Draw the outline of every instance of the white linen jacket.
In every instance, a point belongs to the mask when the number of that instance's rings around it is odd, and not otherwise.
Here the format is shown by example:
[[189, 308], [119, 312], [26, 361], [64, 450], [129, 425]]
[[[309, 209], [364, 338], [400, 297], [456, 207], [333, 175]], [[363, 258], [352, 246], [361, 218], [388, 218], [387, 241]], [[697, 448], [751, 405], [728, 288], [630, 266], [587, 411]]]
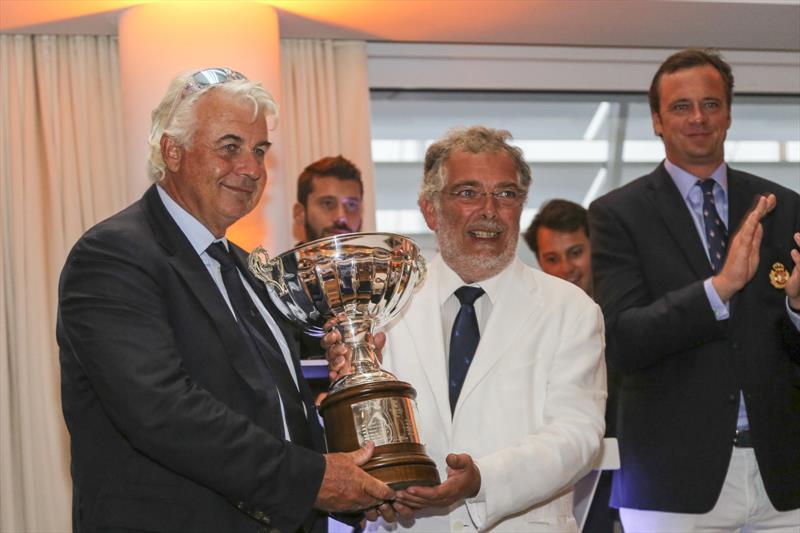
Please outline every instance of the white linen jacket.
[[429, 456], [436, 462], [442, 480], [447, 478], [445, 458], [448, 453], [470, 453], [480, 468], [482, 486], [477, 498], [459, 502], [447, 509], [424, 510], [410, 523], [397, 524], [369, 523], [367, 530], [466, 531], [520, 532], [525, 531], [578, 531], [572, 512], [572, 485], [590, 470], [603, 438], [606, 391], [603, 317], [597, 305], [576, 286], [528, 267], [517, 258], [501, 274], [500, 289], [464, 383], [452, 420], [448, 398], [447, 361], [441, 315], [440, 279], [452, 273], [438, 254], [429, 264], [428, 277], [407, 308], [388, 327], [383, 367], [416, 388], [420, 433]]

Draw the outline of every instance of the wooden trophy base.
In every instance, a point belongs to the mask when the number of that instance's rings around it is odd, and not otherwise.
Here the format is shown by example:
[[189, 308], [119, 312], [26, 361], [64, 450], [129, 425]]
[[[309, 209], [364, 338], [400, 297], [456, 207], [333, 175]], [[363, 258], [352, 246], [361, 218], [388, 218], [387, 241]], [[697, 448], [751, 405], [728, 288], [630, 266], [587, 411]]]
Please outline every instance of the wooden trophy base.
[[413, 485], [432, 486], [441, 483], [435, 463], [426, 454], [417, 429], [415, 400], [416, 392], [410, 384], [399, 381], [378, 381], [353, 386], [328, 395], [319, 408], [325, 423], [327, 445], [330, 452], [353, 452], [371, 439], [377, 445], [372, 458], [362, 467], [368, 473], [397, 490]]

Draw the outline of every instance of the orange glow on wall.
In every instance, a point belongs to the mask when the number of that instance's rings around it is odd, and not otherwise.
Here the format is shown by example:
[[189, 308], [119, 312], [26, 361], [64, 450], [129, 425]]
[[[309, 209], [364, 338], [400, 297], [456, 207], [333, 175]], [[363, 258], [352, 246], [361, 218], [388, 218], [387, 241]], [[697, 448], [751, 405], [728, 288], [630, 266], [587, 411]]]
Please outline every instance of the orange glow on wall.
[[[129, 189], [129, 200], [137, 199], [148, 185], [144, 172], [147, 150], [145, 140], [149, 134], [151, 110], [158, 104], [172, 78], [180, 72], [216, 66], [230, 67], [261, 83], [280, 103], [281, 99], [279, 34], [277, 12], [270, 6], [261, 2], [246, 2], [236, 3], [216, 1], [212, 2], [163, 2], [138, 5], [126, 10], [119, 20], [119, 52]], [[286, 198], [286, 180], [280, 178], [282, 170], [279, 164], [282, 147], [281, 132], [279, 128], [269, 134], [275, 156], [268, 160], [270, 179], [264, 196], [256, 209], [228, 230], [228, 238], [248, 249], [256, 245], [265, 245], [271, 251], [284, 249], [289, 245], [290, 235], [284, 224], [291, 220]]]
[[5, 31], [62, 20], [82, 17], [121, 10], [144, 2], [141, 0], [90, 0], [76, 1], [54, 0], [0, 0], [0, 30]]

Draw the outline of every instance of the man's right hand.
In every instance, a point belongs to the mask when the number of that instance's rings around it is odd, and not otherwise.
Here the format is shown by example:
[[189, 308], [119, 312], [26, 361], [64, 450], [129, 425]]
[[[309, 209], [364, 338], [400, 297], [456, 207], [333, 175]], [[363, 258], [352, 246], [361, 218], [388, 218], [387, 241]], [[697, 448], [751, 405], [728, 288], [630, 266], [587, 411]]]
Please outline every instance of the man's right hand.
[[384, 483], [371, 476], [359, 467], [371, 459], [375, 447], [373, 442], [368, 442], [365, 447], [350, 453], [334, 453], [325, 455], [326, 465], [323, 480], [314, 505], [317, 509], [328, 512], [354, 512], [378, 507], [388, 501], [394, 500], [395, 492]]
[[728, 301], [733, 295], [744, 287], [754, 277], [759, 261], [759, 249], [763, 235], [762, 219], [775, 208], [776, 199], [773, 193], [766, 196], [760, 196], [754, 206], [749, 212], [729, 243], [729, 248], [725, 262], [720, 272], [712, 278], [712, 283], [717, 293], [723, 301]]

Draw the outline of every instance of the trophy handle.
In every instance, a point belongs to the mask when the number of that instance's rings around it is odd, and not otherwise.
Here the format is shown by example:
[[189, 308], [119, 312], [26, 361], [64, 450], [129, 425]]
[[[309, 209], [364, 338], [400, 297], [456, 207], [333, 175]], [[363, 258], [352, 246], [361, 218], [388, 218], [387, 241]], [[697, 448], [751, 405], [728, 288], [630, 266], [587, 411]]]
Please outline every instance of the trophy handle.
[[419, 272], [419, 276], [415, 284], [414, 289], [416, 289], [421, 286], [424, 282], [427, 275], [427, 263], [424, 257], [420, 253], [416, 258], [416, 266]]
[[[272, 285], [277, 291], [279, 296], [283, 296], [289, 292], [284, 279], [284, 269], [282, 261], [278, 258], [271, 259], [268, 253], [263, 247], [259, 246], [250, 253], [248, 260], [248, 267], [255, 277], [268, 285]], [[277, 281], [273, 275], [275, 268], [278, 272]]]

